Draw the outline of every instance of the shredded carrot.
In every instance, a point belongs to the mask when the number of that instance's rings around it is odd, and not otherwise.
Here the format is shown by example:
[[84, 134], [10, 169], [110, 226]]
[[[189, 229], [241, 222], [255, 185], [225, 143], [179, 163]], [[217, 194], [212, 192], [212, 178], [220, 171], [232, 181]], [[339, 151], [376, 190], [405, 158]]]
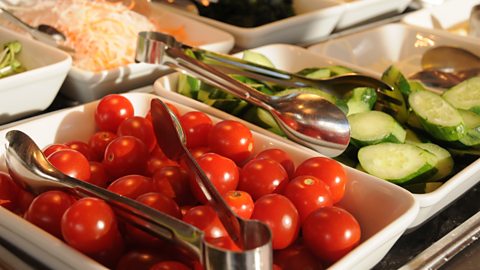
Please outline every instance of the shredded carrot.
[[[135, 5], [135, 0], [131, 0], [125, 5], [120, 1], [96, 0], [45, 0], [40, 2], [32, 9], [18, 10], [16, 14], [33, 25], [44, 23], [52, 25], [64, 33], [68, 39], [64, 45], [72, 47], [76, 50], [73, 61], [75, 67], [96, 72], [116, 68], [133, 62], [138, 31], [166, 31], [160, 29], [148, 18], [131, 10]], [[169, 30], [168, 33], [176, 36], [180, 40], [186, 40], [186, 33], [184, 27]]]

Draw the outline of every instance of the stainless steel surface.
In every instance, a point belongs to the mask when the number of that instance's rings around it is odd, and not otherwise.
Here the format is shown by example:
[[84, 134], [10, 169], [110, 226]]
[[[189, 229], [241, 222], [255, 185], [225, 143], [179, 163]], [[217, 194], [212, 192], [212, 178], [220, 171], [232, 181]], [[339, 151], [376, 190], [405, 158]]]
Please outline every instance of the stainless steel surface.
[[0, 13], [7, 19], [16, 25], [20, 27], [29, 33], [35, 39], [52, 46], [56, 47], [70, 53], [76, 52], [74, 49], [60, 44], [66, 40], [66, 39], [63, 33], [62, 33], [57, 29], [52, 26], [43, 24], [38, 25], [36, 28], [26, 23], [7, 10], [0, 7]]
[[425, 52], [422, 57], [421, 63], [423, 70], [430, 69], [435, 69], [440, 70], [446, 72], [455, 73], [461, 71], [477, 68], [480, 68], [480, 58], [473, 53], [467, 50], [463, 49], [459, 47], [445, 46], [438, 46], [430, 49]]
[[273, 263], [271, 242], [272, 238], [271, 233], [268, 226], [257, 220], [245, 220], [236, 216], [224, 201], [221, 196], [196, 162], [194, 158], [185, 146], [185, 137], [181, 126], [175, 115], [171, 112], [165, 104], [158, 99], [151, 100], [151, 110], [152, 120], [158, 144], [168, 158], [175, 160], [184, 162], [195, 176], [197, 182], [211, 206], [215, 209], [222, 223], [234, 242], [245, 251], [241, 252], [233, 252], [226, 250], [210, 250], [207, 245], [205, 265], [208, 269], [270, 269]]
[[317, 95], [305, 93], [294, 93], [283, 96], [268, 96], [232, 78], [214, 67], [186, 55], [176, 40], [171, 36], [155, 32], [140, 32], [138, 38], [137, 49], [135, 58], [137, 62], [142, 62], [165, 65], [182, 72], [186, 71], [202, 79], [215, 86], [225, 90], [234, 95], [270, 112], [281, 128], [290, 139], [328, 156], [337, 156], [343, 152], [349, 144], [350, 136], [350, 127], [345, 114], [335, 105]]
[[433, 269], [438, 269], [471, 244], [475, 242], [480, 236], [480, 212], [477, 212], [476, 214], [456, 228], [422, 252], [412, 260], [400, 268], [400, 270]]

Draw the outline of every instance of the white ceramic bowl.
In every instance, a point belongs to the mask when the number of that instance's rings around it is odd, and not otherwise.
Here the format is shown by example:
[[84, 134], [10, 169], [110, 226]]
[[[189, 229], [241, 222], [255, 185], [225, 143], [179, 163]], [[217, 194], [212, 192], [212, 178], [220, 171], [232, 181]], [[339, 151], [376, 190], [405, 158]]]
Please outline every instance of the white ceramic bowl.
[[181, 14], [216, 27], [232, 34], [235, 38], [235, 42], [238, 47], [245, 48], [250, 48], [272, 43], [289, 43], [293, 44], [300, 43], [310, 43], [322, 37], [329, 35], [334, 29], [345, 9], [345, 5], [335, 0], [324, 0], [320, 1], [302, 0], [294, 0], [293, 3], [295, 11], [297, 15], [270, 23], [255, 27], [250, 28], [237, 26], [225, 23], [212, 19], [170, 7], [166, 4], [165, 6], [175, 13]]
[[[147, 85], [151, 84], [160, 76], [167, 72], [167, 68], [155, 65], [151, 65], [143, 63], [133, 63], [126, 66], [99, 72], [93, 72], [78, 68], [73, 66], [68, 75], [61, 89], [61, 93], [70, 99], [79, 101], [83, 103], [91, 101], [102, 97], [110, 93], [114, 93], [123, 92]], [[151, 3], [151, 17], [162, 23], [164, 28], [171, 29], [175, 29], [183, 27], [188, 38], [196, 46], [218, 52], [227, 53], [234, 47], [234, 37], [228, 33], [192, 19], [181, 15], [169, 12], [156, 3]]]
[[[367, 269], [372, 267], [384, 256], [413, 220], [418, 212], [418, 206], [413, 196], [402, 188], [353, 169], [346, 167], [347, 174], [349, 179], [346, 189], [345, 198], [339, 203], [357, 218], [361, 226], [362, 232], [361, 244], [332, 266], [331, 269]], [[15, 242], [20, 247], [32, 253], [34, 257], [47, 265], [55, 266], [63, 264], [75, 269], [101, 269], [101, 267], [33, 225], [0, 207], [0, 230], [9, 232], [9, 239], [22, 239]], [[92, 117], [98, 101], [56, 112], [47, 116], [0, 131], [0, 143], [5, 145], [5, 133], [12, 129], [20, 130], [30, 135], [39, 146], [43, 147], [54, 142], [65, 142], [73, 139], [86, 141], [96, 128]], [[294, 145], [282, 142], [265, 135], [254, 132], [255, 143], [255, 152], [272, 147], [280, 147], [290, 154], [296, 165], [308, 158], [319, 155], [315, 151], [304, 149], [300, 149]], [[136, 115], [144, 115], [148, 112], [151, 99], [159, 96], [142, 93], [130, 93], [124, 95], [133, 103]], [[0, 169], [5, 170], [4, 156], [5, 148], [0, 146]], [[183, 113], [193, 110], [170, 100]], [[213, 121], [218, 122], [218, 118], [212, 117]]]
[[[402, 22], [409, 25], [417, 26], [432, 29], [442, 30], [447, 33], [457, 34], [464, 36], [468, 36], [468, 21], [472, 7], [477, 4], [480, 4], [480, 0], [457, 0], [444, 3], [444, 4], [428, 8], [421, 9], [410, 13], [403, 17]], [[471, 38], [476, 38], [472, 36], [469, 36]]]
[[18, 57], [21, 62], [27, 69], [27, 71], [6, 77], [0, 79], [0, 125], [45, 110], [52, 103], [60, 88], [71, 66], [72, 59], [68, 54], [16, 33], [4, 28], [0, 27], [0, 44], [15, 40], [21, 41], [22, 46], [22, 50]]

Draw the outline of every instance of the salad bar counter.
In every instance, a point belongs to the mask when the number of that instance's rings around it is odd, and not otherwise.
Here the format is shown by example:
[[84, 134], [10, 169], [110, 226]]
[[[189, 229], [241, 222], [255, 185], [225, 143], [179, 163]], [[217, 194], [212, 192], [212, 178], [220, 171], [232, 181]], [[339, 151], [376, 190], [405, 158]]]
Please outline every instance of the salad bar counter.
[[[189, 1], [185, 11], [176, 7], [181, 1], [108, 0], [14, 1], [0, 1], [0, 144], [0, 244], [0, 269], [379, 269], [478, 269], [480, 250], [480, 116], [480, 40], [475, 31], [479, 0], [463, 0], [462, 6], [449, 2], [433, 5], [427, 1], [354, 0], [300, 1], [259, 1], [238, 6], [240, 1]], [[240, 15], [250, 8], [257, 10], [248, 17]], [[257, 21], [258, 13], [270, 14]], [[455, 9], [455, 15], [444, 10]]]

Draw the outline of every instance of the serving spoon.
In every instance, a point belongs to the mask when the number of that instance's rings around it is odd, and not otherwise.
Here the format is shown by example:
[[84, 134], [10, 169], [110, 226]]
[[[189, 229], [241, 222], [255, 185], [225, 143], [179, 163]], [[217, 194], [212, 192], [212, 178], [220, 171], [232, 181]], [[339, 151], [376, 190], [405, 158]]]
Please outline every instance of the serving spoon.
[[348, 146], [350, 138], [350, 127], [346, 115], [335, 105], [318, 95], [298, 92], [282, 96], [272, 96], [266, 95], [234, 79], [217, 69], [185, 54], [182, 49], [174, 45], [178, 43], [174, 37], [156, 32], [142, 32], [138, 34], [137, 49], [135, 58], [136, 62], [142, 62], [165, 65], [181, 72], [187, 72], [204, 80], [211, 84], [253, 104], [271, 113], [276, 122], [291, 140], [311, 148], [327, 156], [331, 157], [340, 155]]

